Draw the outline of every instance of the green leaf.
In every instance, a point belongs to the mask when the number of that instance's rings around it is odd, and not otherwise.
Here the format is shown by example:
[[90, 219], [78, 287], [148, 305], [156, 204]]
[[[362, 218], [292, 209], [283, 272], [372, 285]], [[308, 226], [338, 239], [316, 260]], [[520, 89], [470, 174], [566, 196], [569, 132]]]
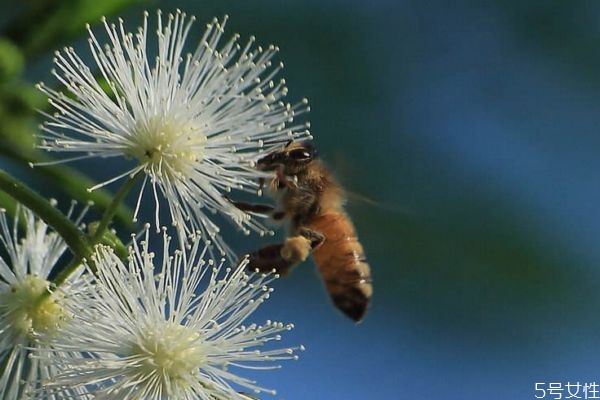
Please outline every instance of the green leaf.
[[8, 40], [0, 38], [0, 82], [7, 81], [21, 73], [24, 63], [24, 57], [20, 50], [15, 44]]
[[86, 23], [94, 24], [98, 22], [102, 16], [109, 16], [139, 1], [135, 0], [65, 0], [61, 1], [36, 2], [31, 4], [29, 9], [12, 22], [4, 34], [22, 48], [27, 58], [57, 47], [63, 43], [80, 35], [85, 28]]

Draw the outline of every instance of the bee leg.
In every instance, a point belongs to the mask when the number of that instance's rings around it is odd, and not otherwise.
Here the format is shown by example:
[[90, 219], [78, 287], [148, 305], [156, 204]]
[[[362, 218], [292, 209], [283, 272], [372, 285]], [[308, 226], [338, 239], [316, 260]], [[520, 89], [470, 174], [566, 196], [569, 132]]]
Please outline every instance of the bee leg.
[[274, 244], [264, 247], [248, 255], [249, 262], [247, 268], [252, 271], [257, 269], [261, 272], [269, 272], [275, 269], [277, 273], [283, 276], [287, 275], [294, 266], [306, 260], [310, 254], [313, 248], [322, 243], [324, 237], [317, 232], [311, 231], [313, 236], [310, 238], [306, 237], [302, 234], [287, 238], [284, 243]]
[[275, 211], [275, 208], [272, 206], [264, 204], [259, 204], [237, 201], [229, 200], [235, 207], [243, 211], [248, 212], [256, 213], [265, 215], [269, 215]]
[[281, 275], [286, 275], [293, 266], [291, 262], [283, 258], [281, 251], [284, 246], [283, 242], [266, 246], [248, 255], [248, 262], [247, 269], [250, 271], [256, 271], [266, 273], [270, 272], [274, 270]]
[[301, 228], [299, 231], [299, 235], [287, 238], [280, 251], [281, 257], [293, 266], [306, 260], [312, 251], [314, 249], [324, 242], [325, 238], [321, 233], [307, 228]]
[[311, 250], [316, 248], [321, 245], [324, 241], [325, 240], [325, 236], [321, 233], [317, 231], [304, 227], [303, 227], [298, 230], [299, 235], [300, 235], [310, 241], [311, 246]]
[[298, 189], [297, 179], [296, 177], [288, 176], [285, 173], [284, 166], [280, 166], [275, 170], [276, 176], [271, 182], [271, 190], [275, 192], [276, 191], [286, 189]]
[[228, 200], [233, 204], [239, 209], [246, 212], [250, 212], [259, 214], [271, 217], [273, 220], [278, 221], [285, 219], [286, 215], [285, 211], [278, 210], [274, 207], [269, 205], [263, 204], [259, 204]]
[[308, 258], [312, 249], [311, 242], [310, 240], [301, 235], [300, 235], [287, 238], [283, 246], [280, 251], [280, 253], [283, 259], [294, 265], [304, 261]]

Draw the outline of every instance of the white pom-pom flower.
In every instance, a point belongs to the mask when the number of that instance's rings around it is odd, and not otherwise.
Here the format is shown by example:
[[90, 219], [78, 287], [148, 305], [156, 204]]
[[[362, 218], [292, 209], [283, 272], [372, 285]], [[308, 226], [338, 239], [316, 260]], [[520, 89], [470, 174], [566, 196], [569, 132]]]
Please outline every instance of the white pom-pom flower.
[[[156, 264], [146, 240], [139, 243], [134, 239], [127, 266], [108, 247], [98, 247], [95, 255], [96, 281], [88, 286], [71, 311], [75, 316], [64, 329], [65, 334], [55, 338], [52, 343], [54, 349], [64, 356], [58, 361], [62, 372], [43, 384], [51, 394], [59, 394], [72, 388], [87, 387], [93, 399], [207, 399], [247, 399], [243, 392], [274, 392], [261, 387], [254, 381], [238, 375], [240, 369], [246, 368], [259, 370], [280, 367], [274, 363], [280, 360], [296, 359], [295, 348], [272, 349], [269, 342], [281, 340], [279, 333], [291, 329], [292, 325], [269, 321], [262, 325], [244, 325], [244, 321], [272, 292], [267, 285], [276, 275], [245, 274], [246, 261], [234, 269], [224, 267], [222, 262], [204, 261], [206, 246], [201, 247], [198, 239], [191, 239], [192, 245], [189, 251], [178, 250], [169, 257], [169, 238], [165, 235], [162, 261]], [[88, 356], [67, 356], [74, 351], [86, 352]]]
[[[10, 229], [4, 210], [0, 210], [0, 241], [7, 259], [0, 257], [0, 398], [4, 400], [33, 398], [39, 390], [39, 381], [53, 376], [58, 371], [50, 356], [42, 359], [30, 358], [31, 353], [45, 353], [48, 349], [47, 341], [60, 333], [60, 329], [65, 323], [69, 315], [65, 306], [69, 296], [82, 287], [82, 282], [79, 278], [82, 269], [75, 272], [59, 289], [53, 288], [52, 293], [48, 276], [67, 248], [63, 239], [54, 232], [49, 231], [47, 224], [36, 218], [30, 210], [17, 208], [13, 230]], [[85, 394], [85, 388], [66, 389], [65, 394], [71, 396]], [[20, 226], [24, 228], [24, 236], [20, 238], [18, 231]], [[76, 220], [78, 224], [87, 210], [87, 207]], [[72, 206], [68, 215], [73, 214]]]
[[294, 105], [282, 101], [287, 92], [284, 80], [274, 81], [283, 64], [273, 65], [271, 59], [278, 50], [276, 46], [254, 47], [254, 36], [245, 45], [239, 44], [237, 35], [222, 43], [227, 17], [209, 22], [194, 52], [185, 54], [185, 43], [194, 20], [178, 10], [175, 14], [169, 14], [165, 22], [158, 11], [156, 57], [152, 57], [147, 12], [142, 27], [134, 34], [126, 32], [122, 20], [116, 25], [103, 20], [109, 43], [103, 46], [89, 27], [89, 46], [96, 64], [91, 69], [70, 47], [56, 53], [54, 75], [66, 87], [67, 94], [52, 89], [43, 84], [38, 87], [49, 96], [49, 100], [55, 111], [42, 126], [43, 132], [40, 148], [51, 151], [80, 153], [69, 160], [86, 158], [123, 156], [136, 161], [135, 165], [89, 190], [138, 173], [145, 174], [134, 217], [138, 212], [145, 188], [149, 187], [156, 204], [156, 228], [160, 226], [158, 200], [163, 196], [167, 201], [172, 222], [179, 226], [181, 235], [192, 234], [199, 230], [223, 251], [227, 245], [218, 237], [219, 227], [206, 215], [218, 212], [227, 216], [247, 233], [252, 229], [265, 233], [264, 228], [244, 212], [236, 208], [224, 195], [232, 190], [259, 191], [258, 178], [266, 176], [255, 168], [255, 163], [263, 154], [291, 140], [309, 136], [308, 123], [300, 124], [293, 122], [297, 115], [308, 110], [306, 99]]

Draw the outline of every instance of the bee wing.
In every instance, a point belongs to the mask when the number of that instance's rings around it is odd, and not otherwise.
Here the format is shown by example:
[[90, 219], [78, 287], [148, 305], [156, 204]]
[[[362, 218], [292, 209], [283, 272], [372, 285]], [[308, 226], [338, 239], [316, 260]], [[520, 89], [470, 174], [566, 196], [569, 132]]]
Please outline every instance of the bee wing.
[[376, 200], [362, 194], [356, 192], [345, 190], [344, 194], [347, 200], [352, 203], [360, 203], [365, 204], [371, 207], [390, 212], [397, 214], [401, 214], [405, 216], [405, 217], [414, 216], [415, 212], [409, 208], [398, 205], [394, 205], [382, 202], [383, 201]]

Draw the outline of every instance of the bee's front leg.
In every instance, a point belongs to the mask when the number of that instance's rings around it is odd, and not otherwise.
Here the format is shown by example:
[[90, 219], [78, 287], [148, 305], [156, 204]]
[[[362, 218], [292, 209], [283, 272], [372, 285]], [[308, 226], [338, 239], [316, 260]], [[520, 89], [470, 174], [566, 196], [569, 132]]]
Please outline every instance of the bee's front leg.
[[273, 206], [265, 204], [249, 203], [248, 202], [236, 201], [228, 199], [234, 206], [242, 211], [247, 212], [257, 213], [258, 214], [269, 215], [274, 212], [275, 208]]
[[233, 204], [239, 209], [245, 212], [260, 214], [271, 218], [275, 221], [279, 221], [283, 220], [286, 216], [286, 212], [279, 210], [272, 206], [264, 204], [251, 203], [238, 201], [228, 200]]
[[270, 185], [270, 191], [275, 192], [285, 189], [294, 189], [298, 187], [297, 180], [295, 176], [289, 176], [285, 174], [285, 170], [283, 165], [279, 165], [275, 170], [275, 177], [271, 180]]

